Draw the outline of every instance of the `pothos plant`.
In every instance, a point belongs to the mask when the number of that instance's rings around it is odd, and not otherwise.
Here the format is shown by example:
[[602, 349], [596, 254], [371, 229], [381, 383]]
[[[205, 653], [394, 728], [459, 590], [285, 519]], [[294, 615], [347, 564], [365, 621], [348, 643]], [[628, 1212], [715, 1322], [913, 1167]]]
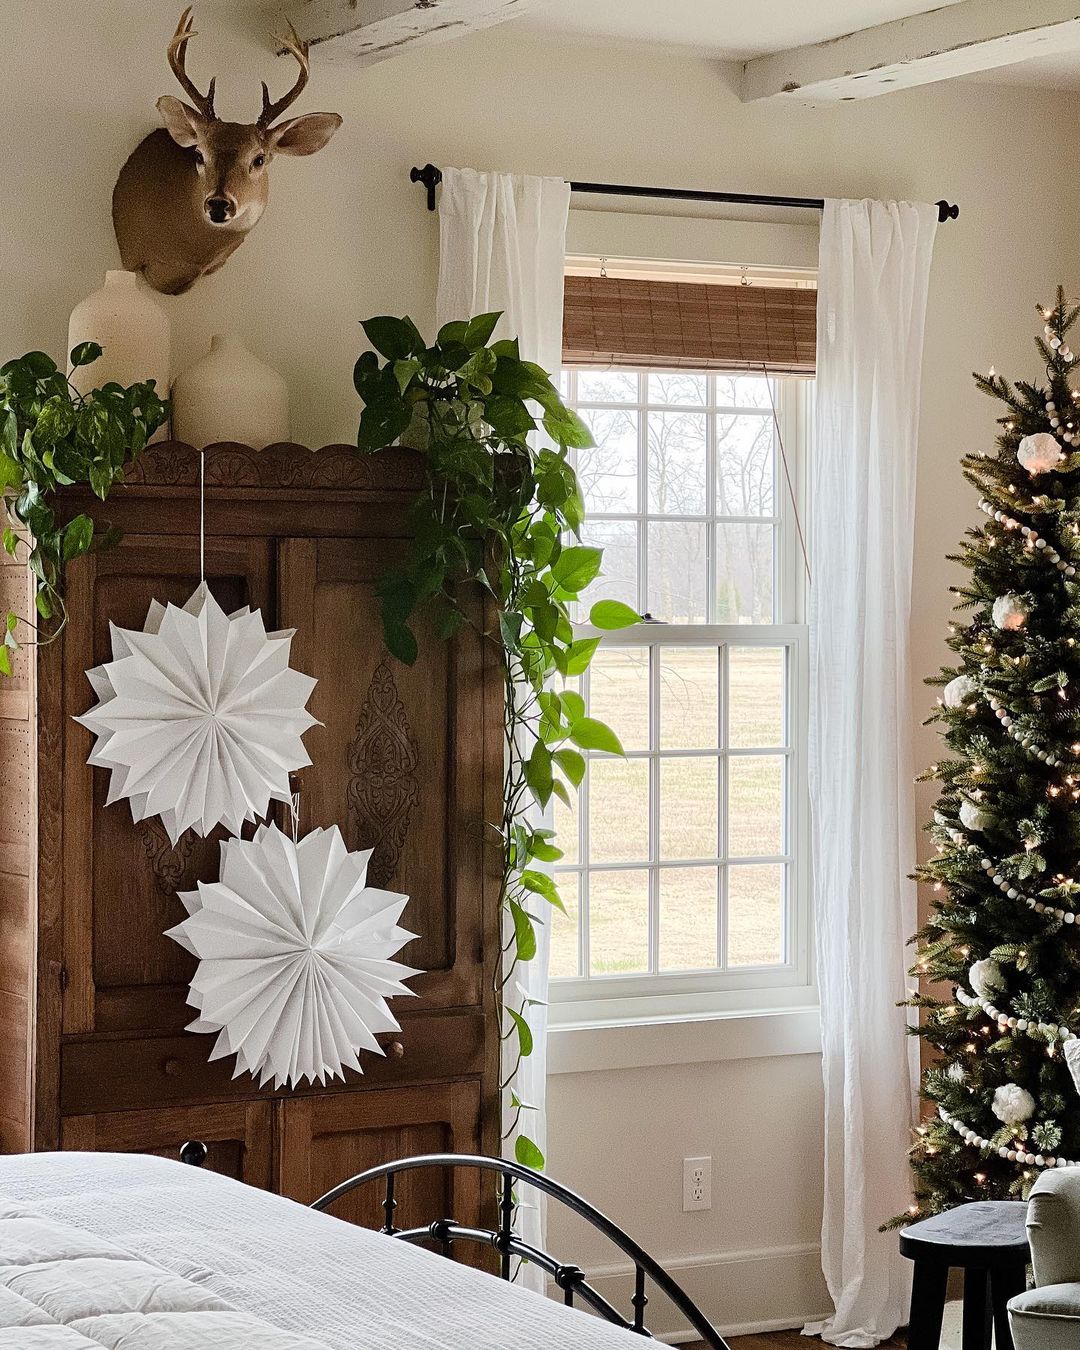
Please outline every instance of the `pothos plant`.
[[[82, 513], [59, 525], [51, 501], [56, 488], [83, 482], [103, 500], [148, 439], [168, 418], [168, 406], [155, 392], [153, 380], [125, 388], [114, 382], [81, 395], [47, 354], [35, 350], [0, 367], [0, 485], [5, 509], [4, 550], [12, 557], [24, 556], [35, 579], [35, 619], [9, 610], [4, 616], [4, 639], [0, 649], [0, 673], [11, 675], [11, 653], [22, 645], [21, 624], [33, 630], [37, 645], [56, 639], [66, 622], [62, 580], [64, 565], [75, 557], [116, 543], [120, 532], [111, 527], [96, 529], [91, 517]], [[72, 367], [87, 366], [103, 354], [100, 345], [86, 341], [70, 354]]]
[[[507, 1081], [513, 1114], [504, 1133], [519, 1131], [521, 1113], [531, 1108], [512, 1090], [521, 1063], [534, 1050], [527, 996], [512, 994], [514, 968], [537, 953], [537, 926], [565, 908], [547, 865], [563, 857], [552, 832], [537, 822], [554, 795], [568, 805], [586, 773], [583, 751], [624, 752], [613, 729], [588, 715], [581, 694], [566, 685], [587, 670], [601, 638], [577, 632], [570, 609], [601, 570], [602, 549], [578, 543], [584, 504], [568, 451], [592, 445], [587, 427], [562, 401], [546, 371], [521, 357], [516, 339], [490, 343], [499, 312], [446, 324], [429, 346], [409, 318], [376, 317], [361, 325], [374, 350], [362, 353], [355, 366], [354, 383], [363, 403], [357, 446], [365, 454], [399, 442], [422, 453], [427, 480], [412, 506], [413, 547], [408, 562], [385, 576], [380, 586], [384, 638], [391, 653], [410, 665], [418, 655], [412, 617], [422, 609], [432, 616], [438, 637], [448, 640], [468, 619], [459, 601], [464, 586], [479, 585], [487, 596], [485, 633], [499, 648], [504, 682], [505, 773], [502, 820], [494, 825], [502, 848], [502, 903], [510, 917], [504, 959], [494, 977], [503, 1038], [514, 1046]], [[590, 606], [587, 620], [592, 630], [616, 630], [639, 622], [639, 615], [626, 604], [606, 598]], [[518, 1162], [540, 1168], [545, 1159], [523, 1128], [514, 1143]]]

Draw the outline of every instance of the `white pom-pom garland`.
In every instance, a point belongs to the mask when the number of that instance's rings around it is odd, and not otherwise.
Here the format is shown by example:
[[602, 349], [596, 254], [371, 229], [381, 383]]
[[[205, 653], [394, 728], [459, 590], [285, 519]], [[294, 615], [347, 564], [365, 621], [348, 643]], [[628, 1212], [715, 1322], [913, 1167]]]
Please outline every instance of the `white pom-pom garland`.
[[979, 502], [979, 509], [1009, 530], [1015, 530], [1026, 540], [1029, 548], [1037, 551], [1040, 557], [1051, 563], [1068, 578], [1075, 578], [1077, 569], [1074, 564], [1070, 563], [1035, 530], [1021, 522], [1007, 513], [996, 508], [990, 501], [984, 499]]
[[945, 706], [951, 709], [956, 709], [969, 704], [978, 693], [979, 687], [976, 681], [970, 676], [962, 674], [957, 676], [944, 686], [942, 697]]
[[1035, 1114], [1036, 1106], [1035, 1100], [1029, 1091], [1019, 1085], [1011, 1082], [998, 1086], [995, 1092], [991, 1107], [993, 1114], [1006, 1125], [1014, 1125], [1023, 1123], [1028, 1120]]
[[949, 1114], [944, 1108], [939, 1106], [938, 1115], [966, 1144], [989, 1153], [994, 1153], [1005, 1161], [1016, 1162], [1029, 1167], [1051, 1168], [1078, 1167], [1080, 1163], [1075, 1160], [1029, 1153], [1021, 1148], [1010, 1148], [1004, 1145], [998, 1146], [968, 1127], [961, 1121]]
[[1007, 631], [1014, 631], [1023, 627], [1029, 615], [1028, 606], [1020, 596], [1009, 593], [996, 598], [992, 607], [992, 619], [997, 628]]
[[[999, 866], [986, 856], [981, 856], [979, 865], [993, 883], [1010, 899], [1022, 901], [1035, 912], [1069, 925], [1080, 924], [1080, 913], [1051, 905], [1039, 898], [1024, 894], [1001, 872]], [[982, 852], [982, 848], [968, 839], [962, 832], [946, 827], [946, 832], [953, 843], [966, 849], [969, 854], [979, 856]]]
[[1045, 432], [1026, 436], [1020, 441], [1017, 451], [1017, 460], [1030, 474], [1035, 475], [1053, 470], [1065, 457], [1055, 436]]

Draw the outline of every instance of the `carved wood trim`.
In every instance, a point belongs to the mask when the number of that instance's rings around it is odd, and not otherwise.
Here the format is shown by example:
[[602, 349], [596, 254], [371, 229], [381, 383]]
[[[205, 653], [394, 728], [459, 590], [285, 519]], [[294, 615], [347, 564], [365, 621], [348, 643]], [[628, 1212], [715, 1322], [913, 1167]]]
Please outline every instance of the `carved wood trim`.
[[[224, 442], [205, 447], [206, 488], [268, 488], [417, 491], [424, 481], [419, 454], [396, 446], [369, 456], [359, 454], [355, 446], [335, 442], [316, 450], [291, 442], [275, 443], [260, 451], [239, 443]], [[197, 487], [199, 479], [199, 451], [185, 442], [167, 441], [149, 444], [125, 473], [124, 484], [147, 487]]]
[[420, 753], [393, 676], [390, 659], [384, 656], [372, 673], [353, 739], [347, 750], [350, 775], [347, 797], [355, 838], [362, 848], [374, 848], [368, 871], [369, 884], [383, 888], [396, 871], [413, 809], [419, 798], [419, 784], [416, 774]]

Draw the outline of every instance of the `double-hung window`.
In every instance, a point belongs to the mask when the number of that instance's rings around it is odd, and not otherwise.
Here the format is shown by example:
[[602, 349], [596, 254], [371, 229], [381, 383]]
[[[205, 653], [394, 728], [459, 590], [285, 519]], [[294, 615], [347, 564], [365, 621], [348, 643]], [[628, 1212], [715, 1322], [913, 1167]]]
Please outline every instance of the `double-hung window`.
[[801, 484], [812, 380], [710, 370], [580, 366], [563, 369], [563, 394], [591, 428], [596, 445], [575, 457], [586, 506], [585, 541], [604, 547], [603, 573], [585, 596], [586, 604], [606, 596], [625, 600], [647, 616], [643, 625], [605, 636], [586, 675], [577, 682], [591, 713], [617, 730], [626, 759], [593, 753], [574, 809], [556, 803], [558, 842], [565, 854], [556, 871], [570, 920], [552, 916], [552, 1001], [587, 1015], [780, 1006], [809, 985], [806, 753], [807, 643], [803, 620], [804, 567]]

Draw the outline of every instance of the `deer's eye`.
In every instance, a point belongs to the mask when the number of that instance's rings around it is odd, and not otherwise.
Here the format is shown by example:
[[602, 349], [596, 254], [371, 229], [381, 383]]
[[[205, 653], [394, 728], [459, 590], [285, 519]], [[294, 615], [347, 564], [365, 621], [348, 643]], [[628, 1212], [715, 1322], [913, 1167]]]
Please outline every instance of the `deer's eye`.
[[205, 158], [203, 154], [199, 149], [195, 149], [194, 153], [194, 157], [196, 165], [202, 167], [205, 162]]
[[266, 157], [263, 153], [259, 153], [252, 159], [252, 168], [260, 168], [264, 166], [266, 162]]

